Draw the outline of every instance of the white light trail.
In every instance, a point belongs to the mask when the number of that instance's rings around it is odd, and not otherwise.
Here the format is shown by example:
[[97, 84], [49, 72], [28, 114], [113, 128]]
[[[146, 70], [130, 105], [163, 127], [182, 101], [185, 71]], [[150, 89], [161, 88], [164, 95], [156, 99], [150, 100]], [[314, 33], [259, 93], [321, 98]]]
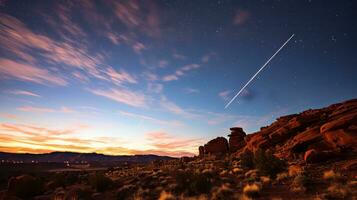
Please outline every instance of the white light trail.
[[251, 81], [253, 81], [256, 76], [266, 67], [269, 63], [283, 48], [294, 36], [294, 34], [292, 34], [288, 40], [286, 40], [284, 44], [271, 56], [257, 72], [252, 76], [249, 80], [239, 91], [227, 104], [225, 107], [225, 109], [236, 99], [245, 88], [249, 85]]

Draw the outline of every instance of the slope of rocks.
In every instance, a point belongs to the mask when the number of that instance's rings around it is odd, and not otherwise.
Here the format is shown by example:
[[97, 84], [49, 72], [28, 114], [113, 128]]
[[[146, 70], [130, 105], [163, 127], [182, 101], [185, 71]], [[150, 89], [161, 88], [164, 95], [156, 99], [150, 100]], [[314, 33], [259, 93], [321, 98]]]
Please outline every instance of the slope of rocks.
[[[307, 162], [311, 163], [324, 161], [349, 154], [355, 155], [357, 151], [357, 99], [353, 99], [342, 103], [334, 104], [324, 108], [307, 110], [300, 113], [280, 117], [270, 125], [261, 128], [261, 130], [252, 134], [246, 135], [242, 129], [238, 127], [231, 128], [232, 133], [229, 136], [229, 145], [227, 150], [226, 145], [227, 141], [223, 142], [224, 138], [220, 138], [222, 145], [214, 145], [214, 140], [201, 147], [200, 156], [230, 152], [238, 155], [242, 152], [247, 151], [255, 152], [259, 149], [267, 150], [268, 149], [273, 151], [275, 155], [286, 160], [303, 159]], [[210, 149], [216, 149], [213, 151]]]

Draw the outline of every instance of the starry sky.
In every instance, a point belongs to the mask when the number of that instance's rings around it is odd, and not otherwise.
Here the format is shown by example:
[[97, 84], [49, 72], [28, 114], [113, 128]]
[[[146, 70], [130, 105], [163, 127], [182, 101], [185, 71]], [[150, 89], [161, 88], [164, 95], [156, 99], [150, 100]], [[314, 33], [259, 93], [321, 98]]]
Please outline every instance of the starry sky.
[[[215, 137], [229, 135], [229, 127], [240, 126], [248, 133], [252, 133], [269, 124], [280, 116], [300, 112], [307, 109], [323, 107], [330, 104], [357, 97], [357, 57], [356, 52], [357, 36], [357, 3], [351, 0], [327, 1], [310, 0], [258, 1], [163, 0], [153, 1], [44, 1], [0, 0], [0, 151], [39, 153], [57, 151], [95, 152], [109, 154], [151, 154], [178, 156], [197, 154], [197, 147]], [[296, 35], [230, 106], [224, 110], [225, 105], [266, 61], [292, 34]]]

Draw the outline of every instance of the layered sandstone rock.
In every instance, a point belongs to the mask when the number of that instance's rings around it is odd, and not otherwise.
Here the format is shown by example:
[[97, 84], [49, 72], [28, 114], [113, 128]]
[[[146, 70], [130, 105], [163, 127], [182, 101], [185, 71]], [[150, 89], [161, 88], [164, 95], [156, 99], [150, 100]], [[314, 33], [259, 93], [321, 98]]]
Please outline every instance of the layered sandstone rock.
[[[234, 152], [240, 149], [254, 152], [260, 149], [271, 149], [279, 157], [292, 160], [298, 158], [305, 159], [306, 162], [311, 163], [323, 161], [330, 159], [338, 155], [342, 155], [347, 152], [357, 156], [357, 99], [353, 99], [342, 103], [334, 104], [325, 108], [319, 109], [310, 109], [298, 114], [289, 115], [280, 117], [269, 126], [263, 127], [259, 131], [252, 134], [246, 135], [240, 127], [231, 128], [232, 133], [229, 136], [229, 144], [230, 152]], [[223, 153], [227, 152], [228, 145], [220, 145], [225, 147], [215, 148], [210, 147], [208, 151], [217, 153], [216, 149], [221, 149]], [[204, 148], [204, 154], [206, 154], [206, 145]]]
[[228, 153], [229, 150], [228, 143], [227, 139], [223, 137], [218, 137], [210, 141], [206, 144], [204, 146], [204, 154], [211, 155], [221, 155], [227, 153]]
[[238, 127], [232, 127], [234, 128], [230, 128], [231, 132], [232, 133], [228, 135], [229, 137], [229, 148], [230, 152], [234, 152], [244, 147], [246, 143], [245, 142], [244, 137], [245, 139], [246, 134], [243, 130], [242, 128]]

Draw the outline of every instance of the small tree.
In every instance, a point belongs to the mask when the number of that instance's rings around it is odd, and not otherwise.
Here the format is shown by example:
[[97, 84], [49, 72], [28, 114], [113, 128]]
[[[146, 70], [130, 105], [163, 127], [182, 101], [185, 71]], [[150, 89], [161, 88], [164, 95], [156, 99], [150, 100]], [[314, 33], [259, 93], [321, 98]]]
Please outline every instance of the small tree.
[[261, 149], [260, 149], [255, 153], [254, 158], [254, 164], [255, 168], [259, 170], [262, 174], [267, 175], [273, 178], [275, 178], [278, 173], [283, 171], [286, 170], [287, 165], [286, 161], [280, 159], [276, 157], [269, 151], [265, 151]]
[[248, 151], [244, 151], [240, 156], [241, 163], [241, 167], [244, 169], [253, 169], [254, 167], [254, 155], [251, 151], [247, 150]]

